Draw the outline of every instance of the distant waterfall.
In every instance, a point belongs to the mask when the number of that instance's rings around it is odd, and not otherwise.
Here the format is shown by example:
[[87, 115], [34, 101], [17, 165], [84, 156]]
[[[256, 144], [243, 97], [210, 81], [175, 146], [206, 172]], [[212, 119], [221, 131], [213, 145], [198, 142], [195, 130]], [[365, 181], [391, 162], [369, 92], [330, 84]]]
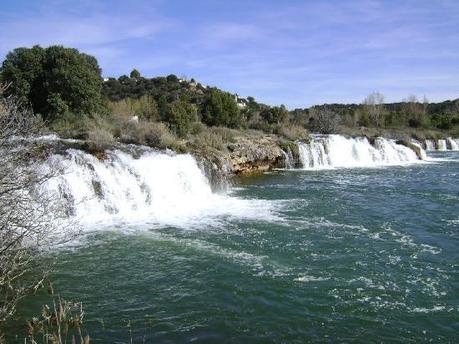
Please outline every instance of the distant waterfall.
[[451, 138], [447, 138], [447, 147], [448, 149], [456, 151], [459, 150], [459, 139], [455, 139], [457, 140]]
[[427, 151], [434, 151], [436, 150], [441, 151], [445, 151], [450, 150], [455, 151], [459, 150], [459, 139], [455, 139], [450, 137], [449, 138], [436, 140], [430, 139], [426, 139], [425, 142], [425, 146]]
[[437, 141], [437, 150], [442, 151], [446, 151], [447, 149], [446, 141], [445, 139], [441, 139]]
[[434, 151], [436, 149], [435, 145], [435, 141], [433, 140], [428, 139], [426, 140], [425, 141], [426, 150], [428, 151]]
[[100, 160], [92, 155], [77, 149], [68, 149], [65, 154], [57, 154], [50, 156], [44, 164], [45, 168], [53, 169], [60, 168], [64, 173], [52, 179], [43, 187], [45, 192], [59, 200], [70, 218], [75, 218], [82, 224], [106, 223], [124, 221], [191, 227], [189, 223], [217, 216], [259, 217], [261, 211], [265, 217], [270, 217], [270, 205], [257, 200], [246, 200], [212, 192], [210, 184], [194, 158], [190, 155], [178, 154], [168, 154], [145, 149], [141, 152], [107, 151], [105, 160]]
[[[382, 138], [376, 138], [374, 144], [370, 143], [366, 137], [349, 138], [339, 135], [316, 135], [311, 138], [310, 143], [299, 143], [300, 159], [305, 169], [313, 169], [343, 167], [371, 167], [389, 165], [395, 165], [413, 162], [420, 160], [413, 150], [401, 144], [396, 144], [395, 141]], [[422, 148], [420, 147], [421, 152], [425, 154]]]

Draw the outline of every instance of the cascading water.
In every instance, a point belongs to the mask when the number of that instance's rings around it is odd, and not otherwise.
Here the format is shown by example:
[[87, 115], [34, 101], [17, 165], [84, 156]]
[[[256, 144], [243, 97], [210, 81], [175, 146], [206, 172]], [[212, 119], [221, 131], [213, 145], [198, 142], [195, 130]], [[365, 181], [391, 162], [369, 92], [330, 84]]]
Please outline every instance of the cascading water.
[[459, 139], [455, 139], [457, 140], [451, 138], [447, 138], [447, 147], [448, 149], [456, 151], [459, 150]]
[[437, 141], [437, 150], [441, 151], [445, 151], [447, 150], [447, 146], [446, 141], [445, 139], [441, 139]]
[[425, 144], [427, 152], [428, 151], [434, 151], [436, 149], [435, 146], [435, 141], [433, 140], [428, 140], [430, 139], [426, 140], [425, 139]]
[[[305, 169], [314, 169], [344, 167], [348, 168], [353, 167], [372, 167], [390, 165], [396, 165], [414, 162], [420, 159], [412, 149], [394, 142], [394, 141], [382, 138], [377, 138], [372, 146], [366, 137], [349, 138], [339, 135], [314, 135], [309, 143], [299, 143], [300, 159]], [[420, 146], [421, 152], [424, 152]]]
[[293, 169], [295, 164], [294, 161], [293, 155], [289, 147], [287, 150], [287, 152], [283, 150], [282, 151], [284, 155], [285, 164], [285, 168], [288, 169]]
[[45, 167], [50, 169], [61, 168], [65, 173], [52, 179], [44, 186], [44, 190], [50, 195], [60, 200], [70, 217], [76, 219], [83, 224], [126, 222], [167, 225], [190, 228], [195, 223], [202, 224], [206, 219], [214, 221], [216, 217], [231, 216], [246, 218], [259, 218], [261, 211], [266, 217], [271, 217], [271, 204], [257, 200], [245, 200], [223, 194], [213, 193], [208, 181], [193, 157], [189, 155], [177, 155], [161, 153], [151, 150], [145, 150], [137, 157], [119, 150], [107, 152], [106, 160], [102, 161], [91, 155], [80, 150], [70, 149], [63, 155], [52, 155], [45, 163]]
[[423, 148], [421, 142], [417, 140], [413, 140], [412, 139], [411, 144], [417, 147], [418, 149], [421, 160], [426, 160], [428, 157], [426, 152]]

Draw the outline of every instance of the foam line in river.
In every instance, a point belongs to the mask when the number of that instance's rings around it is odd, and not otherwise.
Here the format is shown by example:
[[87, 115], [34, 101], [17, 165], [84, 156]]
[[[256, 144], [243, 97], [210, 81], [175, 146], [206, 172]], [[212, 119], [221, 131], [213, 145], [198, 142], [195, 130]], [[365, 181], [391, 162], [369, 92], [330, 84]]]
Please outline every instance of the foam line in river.
[[188, 228], [199, 225], [214, 223], [223, 217], [251, 218], [256, 219], [262, 218], [267, 219], [276, 218], [273, 214], [273, 202], [258, 200], [248, 200], [212, 192], [210, 184], [194, 158], [190, 155], [182, 154], [175, 155], [162, 153], [151, 150], [144, 150], [139, 157], [118, 150], [107, 152], [107, 157], [102, 161], [91, 155], [80, 150], [69, 149], [65, 155], [52, 155], [45, 163], [45, 167], [52, 169], [58, 167], [64, 170], [63, 174], [50, 180], [44, 187], [45, 191], [60, 201], [70, 217], [76, 219], [85, 225], [130, 222], [148, 224], [169, 225]]
[[[299, 143], [300, 160], [305, 169], [341, 168], [362, 167], [373, 167], [393, 165], [398, 165], [415, 162], [420, 160], [413, 150], [392, 140], [377, 137], [372, 145], [366, 137], [348, 138], [341, 135], [313, 135], [309, 143]], [[424, 150], [419, 147], [422, 156], [426, 156]]]

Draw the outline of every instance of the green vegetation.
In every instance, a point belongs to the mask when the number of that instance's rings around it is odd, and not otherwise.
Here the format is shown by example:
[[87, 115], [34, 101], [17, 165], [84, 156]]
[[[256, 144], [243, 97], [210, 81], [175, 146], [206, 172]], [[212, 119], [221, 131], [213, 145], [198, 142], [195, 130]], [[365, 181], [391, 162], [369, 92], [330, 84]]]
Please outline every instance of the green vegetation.
[[139, 143], [182, 150], [187, 145], [209, 142], [211, 146], [225, 146], [220, 142], [223, 138], [211, 131], [211, 127], [231, 128], [241, 130], [252, 129], [279, 135], [289, 140], [307, 138], [308, 131], [324, 133], [341, 133], [353, 135], [386, 135], [422, 137], [459, 136], [459, 99], [436, 104], [410, 96], [402, 102], [389, 104], [384, 102], [384, 96], [377, 92], [370, 94], [359, 104], [328, 104], [290, 111], [284, 106], [270, 106], [259, 103], [252, 97], [242, 98], [214, 87], [206, 87], [192, 79], [187, 81], [171, 74], [165, 77], [146, 78], [135, 68], [129, 75], [102, 80], [101, 72], [96, 59], [77, 50], [56, 46], [45, 48], [35, 46], [31, 48], [18, 48], [8, 54], [0, 69], [0, 82], [9, 85], [8, 95], [14, 95], [24, 105], [30, 106], [34, 112], [42, 115], [49, 127], [64, 136], [87, 139], [98, 142], [93, 146], [102, 149], [116, 140], [123, 142]]
[[95, 113], [104, 111], [101, 92], [102, 86], [101, 71], [95, 58], [79, 52], [75, 49], [71, 49], [60, 46], [53, 46], [46, 48], [35, 46], [31, 48], [17, 48], [8, 54], [1, 68], [1, 79], [4, 84], [10, 85], [9, 93], [15, 95], [23, 105], [30, 105], [35, 113], [42, 115], [44, 119], [53, 120], [69, 112], [77, 114], [84, 114]]
[[232, 128], [238, 128], [241, 124], [240, 112], [236, 102], [233, 96], [227, 93], [221, 91], [216, 88], [212, 88], [207, 96], [203, 107], [202, 116], [202, 121], [209, 126], [224, 126]]

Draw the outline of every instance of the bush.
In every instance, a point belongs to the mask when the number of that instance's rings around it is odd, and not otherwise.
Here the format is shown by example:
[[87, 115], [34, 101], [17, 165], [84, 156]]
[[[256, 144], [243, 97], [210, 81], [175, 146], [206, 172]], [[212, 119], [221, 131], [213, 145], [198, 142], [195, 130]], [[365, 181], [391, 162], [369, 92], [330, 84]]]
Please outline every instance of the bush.
[[211, 148], [216, 149], [222, 151], [226, 150], [229, 143], [235, 142], [235, 134], [233, 130], [227, 128], [221, 127], [212, 127], [210, 128], [206, 128], [195, 136], [193, 139], [193, 144], [203, 149], [207, 149]]
[[144, 95], [137, 99], [133, 98], [127, 98], [117, 101], [108, 102], [108, 107], [111, 114], [119, 116], [123, 116], [128, 117], [137, 116], [142, 119], [157, 120], [159, 119], [159, 113], [157, 104], [152, 96]]
[[340, 119], [339, 115], [332, 111], [326, 108], [322, 108], [318, 109], [314, 108], [311, 111], [312, 118], [311, 118], [309, 126], [311, 131], [324, 134], [331, 134], [336, 132], [338, 128], [339, 122], [340, 124]]
[[301, 139], [306, 139], [308, 136], [308, 132], [304, 127], [297, 125], [282, 125], [277, 128], [276, 133], [288, 139], [293, 141]]
[[285, 123], [288, 119], [289, 114], [287, 110], [284, 105], [279, 106], [281, 107], [276, 106], [264, 109], [261, 113], [261, 116], [264, 120], [265, 121], [270, 124], [278, 124]]
[[90, 119], [86, 116], [78, 116], [72, 113], [66, 113], [54, 121], [50, 124], [50, 129], [54, 131], [62, 137], [67, 138], [72, 138], [81, 139], [85, 138], [86, 133], [87, 129], [87, 123]]
[[102, 127], [96, 127], [89, 130], [87, 134], [88, 145], [90, 150], [96, 152], [102, 152], [111, 147], [114, 142], [114, 138], [112, 133], [106, 129]]
[[164, 123], [156, 122], [141, 121], [137, 123], [136, 122], [128, 121], [117, 128], [116, 136], [119, 137], [120, 141], [126, 143], [147, 145], [160, 148], [170, 148], [175, 146], [177, 140], [166, 125]]

